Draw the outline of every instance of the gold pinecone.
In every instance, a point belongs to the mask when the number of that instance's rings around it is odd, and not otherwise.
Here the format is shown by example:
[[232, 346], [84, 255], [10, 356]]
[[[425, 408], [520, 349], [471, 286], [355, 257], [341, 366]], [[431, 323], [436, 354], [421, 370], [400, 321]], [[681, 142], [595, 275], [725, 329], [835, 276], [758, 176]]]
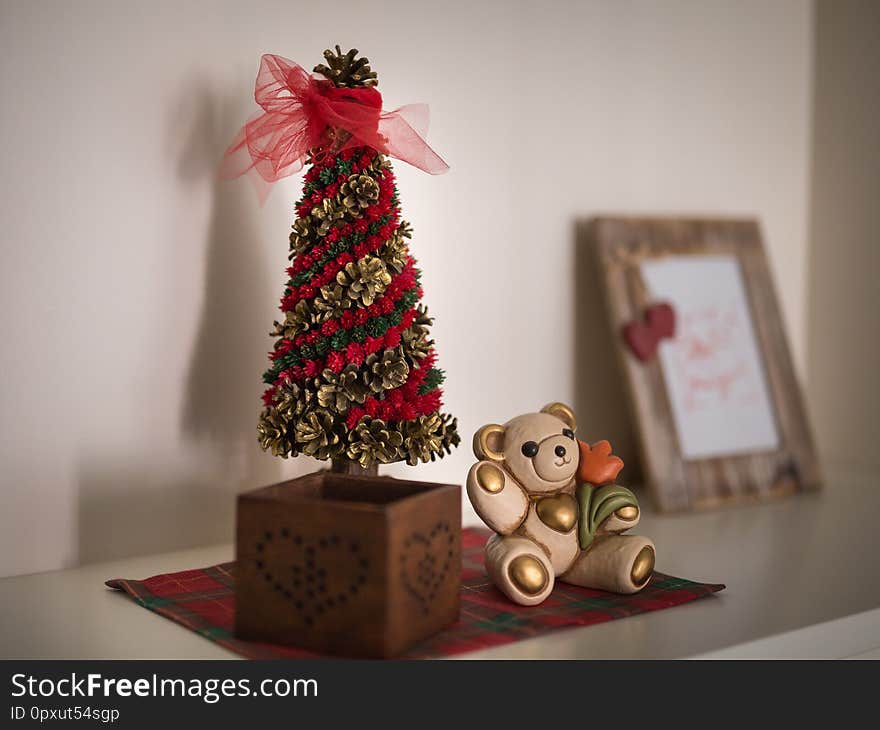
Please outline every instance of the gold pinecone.
[[291, 250], [296, 254], [302, 254], [312, 243], [312, 229], [309, 229], [308, 220], [303, 218], [297, 218], [293, 225], [293, 229], [289, 238]]
[[319, 236], [325, 236], [334, 222], [341, 219], [345, 216], [345, 207], [337, 204], [329, 198], [325, 198], [320, 205], [316, 205], [311, 211], [311, 215], [318, 223], [317, 232]]
[[433, 345], [433, 341], [429, 338], [427, 329], [418, 325], [413, 325], [402, 333], [402, 345], [404, 353], [412, 360], [421, 360], [425, 358]]
[[335, 45], [335, 53], [329, 49], [325, 50], [323, 54], [327, 64], [319, 64], [314, 67], [313, 71], [324, 76], [336, 86], [349, 88], [374, 86], [378, 83], [376, 73], [371, 70], [367, 57], [357, 58], [358, 50], [354, 48], [343, 54], [339, 45]]
[[350, 459], [356, 461], [365, 469], [376, 463], [389, 463], [397, 459], [403, 438], [400, 432], [390, 429], [382, 419], [375, 419], [365, 416], [360, 420], [355, 428], [349, 432], [348, 438], [349, 442], [346, 453]]
[[317, 314], [316, 318], [319, 323], [329, 319], [334, 319], [339, 317], [344, 309], [349, 307], [351, 301], [346, 295], [344, 288], [337, 284], [333, 285], [330, 284], [322, 286], [319, 290], [320, 296], [315, 298], [313, 304]]
[[337, 273], [336, 281], [340, 285], [347, 288], [348, 295], [352, 300], [359, 301], [366, 307], [371, 305], [375, 299], [385, 291], [392, 278], [384, 262], [375, 256], [368, 255], [355, 262], [349, 262], [342, 270]]
[[271, 450], [272, 455], [287, 458], [288, 454], [297, 455], [289, 443], [286, 436], [287, 422], [281, 414], [273, 407], [267, 407], [262, 412], [257, 426], [259, 444], [263, 450]]
[[381, 258], [386, 264], [397, 273], [403, 270], [407, 262], [409, 253], [407, 244], [399, 229], [387, 240], [381, 253]]
[[456, 446], [461, 442], [457, 430], [457, 420], [435, 413], [428, 415], [422, 415], [412, 421], [408, 421], [403, 425], [404, 437], [401, 449], [401, 453], [409, 465], [416, 465], [419, 461], [428, 462], [451, 452], [451, 447]]
[[414, 324], [426, 327], [430, 327], [433, 323], [433, 318], [429, 315], [426, 307], [420, 303], [417, 308], [417, 315]]
[[352, 174], [343, 184], [340, 189], [340, 194], [343, 204], [348, 208], [366, 208], [373, 204], [378, 200], [380, 192], [380, 187], [376, 180], [370, 176], [365, 174]]
[[314, 394], [310, 391], [302, 388], [290, 379], [283, 381], [275, 391], [274, 400], [274, 410], [288, 423], [293, 422], [306, 408], [314, 398]]
[[402, 348], [398, 347], [394, 349], [386, 349], [381, 355], [374, 353], [368, 356], [365, 361], [365, 380], [370, 389], [376, 393], [398, 387], [406, 383], [409, 375], [409, 367], [404, 356]]
[[421, 461], [426, 462], [432, 460], [434, 454], [442, 449], [442, 440], [441, 436], [442, 420], [437, 413], [428, 415], [421, 415], [415, 420], [406, 422], [404, 426], [404, 438], [402, 448], [408, 464], [414, 465]]
[[317, 393], [317, 399], [320, 406], [329, 409], [334, 409], [339, 413], [345, 413], [348, 409], [351, 402], [363, 403], [368, 395], [369, 390], [359, 377], [358, 366], [350, 363], [338, 374], [329, 369], [323, 371]]
[[341, 439], [334, 429], [334, 419], [328, 411], [311, 411], [298, 421], [295, 428], [296, 442], [303, 454], [324, 460], [340, 455], [344, 447]]
[[293, 310], [286, 311], [283, 323], [276, 323], [274, 334], [278, 336], [282, 336], [292, 339], [298, 334], [307, 330], [314, 321], [315, 317], [312, 312], [307, 301], [303, 299], [297, 302]]

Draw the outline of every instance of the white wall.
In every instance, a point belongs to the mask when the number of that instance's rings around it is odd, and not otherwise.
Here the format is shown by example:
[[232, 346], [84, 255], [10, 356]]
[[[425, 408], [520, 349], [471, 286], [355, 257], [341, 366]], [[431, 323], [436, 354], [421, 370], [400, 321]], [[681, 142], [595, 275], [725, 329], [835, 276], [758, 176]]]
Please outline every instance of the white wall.
[[[429, 100], [433, 115], [431, 142], [453, 168], [440, 179], [397, 165], [405, 215], [415, 226], [414, 250], [421, 263], [442, 366], [448, 371], [447, 403], [459, 417], [466, 443], [450, 459], [417, 469], [419, 479], [461, 482], [471, 461], [467, 439], [478, 426], [593, 388], [589, 357], [575, 362], [575, 332], [582, 319], [574, 278], [576, 221], [598, 212], [742, 214], [761, 218], [799, 366], [804, 362], [804, 269], [812, 24], [811, 4], [800, 1], [705, 2], [354, 2], [18, 2], [3, 0], [0, 12], [3, 194], [0, 198], [3, 256], [0, 307], [2, 395], [0, 462], [0, 575], [45, 570], [97, 559], [231, 539], [234, 493], [314, 467], [280, 462], [258, 451], [254, 428], [271, 323], [282, 286], [297, 179], [280, 184], [262, 210], [246, 182], [216, 183], [215, 163], [238, 126], [252, 111], [252, 84], [261, 52], [277, 52], [311, 67], [329, 44], [355, 45], [372, 59], [388, 107]], [[588, 439], [605, 435], [583, 412]]]
[[880, 310], [880, 144], [877, 125], [880, 118], [880, 4], [871, 0], [821, 0], [817, 7], [816, 62], [810, 232], [810, 298], [808, 312], [809, 393], [817, 442], [826, 464], [826, 472], [832, 480], [840, 469], [880, 470], [880, 452], [876, 445], [880, 421], [880, 344], [877, 340], [877, 317]]

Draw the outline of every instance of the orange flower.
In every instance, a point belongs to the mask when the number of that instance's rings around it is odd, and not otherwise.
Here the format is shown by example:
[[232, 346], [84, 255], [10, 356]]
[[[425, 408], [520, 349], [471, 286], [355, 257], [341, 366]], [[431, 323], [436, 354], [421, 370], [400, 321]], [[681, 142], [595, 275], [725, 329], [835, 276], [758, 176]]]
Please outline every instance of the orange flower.
[[592, 446], [582, 441], [578, 440], [580, 456], [579, 466], [577, 472], [577, 477], [580, 483], [588, 483], [594, 486], [599, 486], [613, 482], [625, 464], [619, 457], [612, 455], [612, 448], [610, 443], [606, 440], [599, 441]]

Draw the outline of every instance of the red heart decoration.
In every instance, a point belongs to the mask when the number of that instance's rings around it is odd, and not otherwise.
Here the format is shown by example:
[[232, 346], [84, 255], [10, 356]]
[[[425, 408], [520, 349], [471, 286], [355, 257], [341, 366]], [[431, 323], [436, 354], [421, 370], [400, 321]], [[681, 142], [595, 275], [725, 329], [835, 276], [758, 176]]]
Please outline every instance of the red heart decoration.
[[645, 322], [635, 320], [626, 324], [623, 329], [623, 336], [631, 351], [640, 361], [645, 362], [653, 358], [661, 339], [674, 337], [675, 331], [675, 311], [669, 303], [659, 303], [648, 308], [645, 313]]
[[644, 362], [650, 360], [655, 354], [658, 343], [658, 339], [647, 325], [639, 321], [634, 321], [625, 325], [623, 332], [624, 338], [633, 353], [639, 360]]
[[660, 339], [665, 338], [673, 338], [675, 334], [675, 311], [671, 305], [667, 303], [661, 303], [649, 307], [646, 311], [646, 318], [649, 328], [655, 332]]

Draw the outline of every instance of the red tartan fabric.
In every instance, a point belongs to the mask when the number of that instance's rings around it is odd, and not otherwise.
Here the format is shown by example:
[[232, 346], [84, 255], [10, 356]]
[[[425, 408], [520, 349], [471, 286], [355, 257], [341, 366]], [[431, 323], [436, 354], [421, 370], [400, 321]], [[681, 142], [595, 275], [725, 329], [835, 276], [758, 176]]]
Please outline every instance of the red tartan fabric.
[[[724, 585], [698, 583], [655, 572], [648, 586], [638, 594], [626, 596], [557, 583], [551, 596], [538, 607], [523, 607], [513, 604], [487, 581], [483, 563], [483, 546], [489, 534], [485, 529], [463, 529], [461, 615], [457, 623], [414, 647], [404, 658], [439, 658], [527, 639], [562, 628], [589, 625], [683, 604], [722, 590]], [[107, 586], [124, 591], [141, 605], [188, 628], [242, 656], [261, 659], [317, 657], [314, 653], [296, 648], [238, 640], [233, 635], [235, 562], [210, 567], [154, 576], [143, 580], [113, 579], [106, 582]]]

